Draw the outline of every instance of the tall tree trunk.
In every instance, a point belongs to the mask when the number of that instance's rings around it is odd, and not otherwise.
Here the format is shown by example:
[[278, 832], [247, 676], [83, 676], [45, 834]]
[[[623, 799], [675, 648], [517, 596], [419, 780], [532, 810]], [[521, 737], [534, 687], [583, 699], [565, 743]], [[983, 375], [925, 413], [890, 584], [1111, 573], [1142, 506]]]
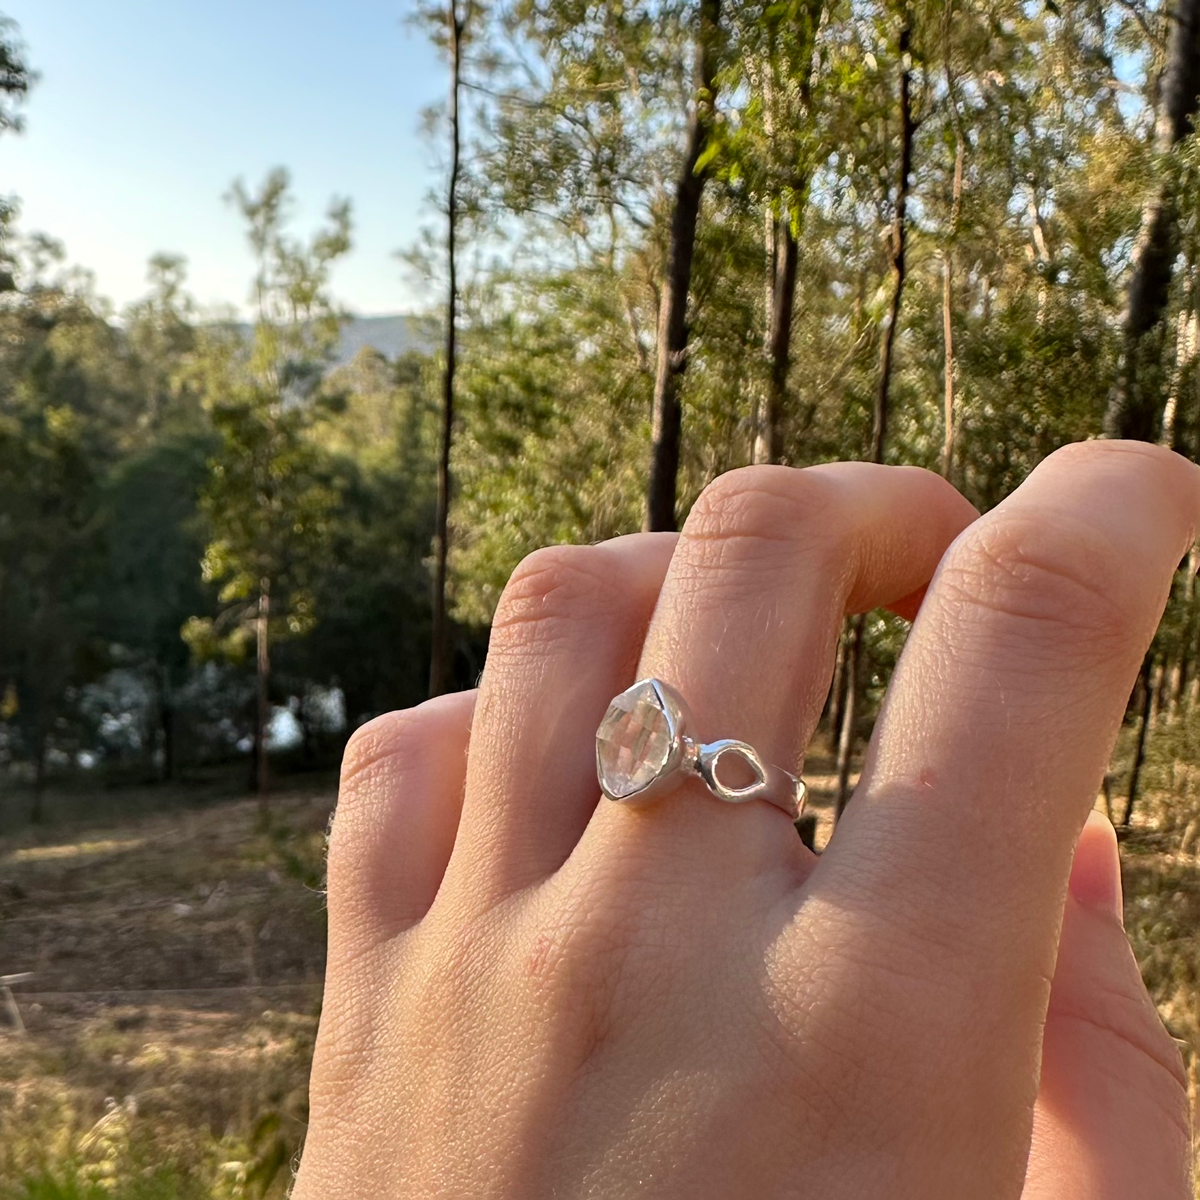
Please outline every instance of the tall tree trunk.
[[846, 680], [845, 668], [846, 648], [846, 639], [844, 635], [839, 638], [836, 650], [830, 693], [827, 702], [829, 739], [830, 747], [836, 757], [837, 743], [842, 725], [842, 717], [845, 700]]
[[708, 170], [697, 167], [709, 146], [715, 109], [721, 0], [700, 0], [695, 73], [695, 100], [689, 122], [686, 151], [677, 184], [666, 271], [660, 303], [655, 384], [652, 417], [652, 451], [647, 493], [646, 527], [652, 531], [670, 531], [676, 528], [676, 505], [681, 433], [680, 379], [685, 368], [689, 334], [687, 312], [699, 212]]
[[943, 404], [944, 434], [940, 465], [940, 474], [949, 480], [953, 466], [954, 426], [954, 353], [952, 296], [953, 278], [952, 249], [947, 246], [942, 260], [943, 288], [944, 387]]
[[[941, 461], [941, 474], [948, 480], [952, 473], [955, 430], [954, 419], [954, 381], [955, 357], [953, 319], [953, 296], [955, 257], [954, 245], [950, 244], [944, 250], [943, 269], [944, 397], [943, 401], [944, 433]], [[961, 207], [963, 168], [963, 140], [957, 142], [951, 226], [952, 237], [957, 223], [957, 217]]]
[[461, 89], [461, 55], [465, 18], [459, 11], [458, 0], [450, 0], [447, 10], [451, 79], [449, 102], [449, 117], [451, 140], [451, 160], [447, 196], [447, 257], [448, 279], [446, 309], [445, 354], [440, 452], [438, 466], [435, 542], [435, 572], [433, 592], [429, 694], [433, 697], [444, 692], [449, 684], [450, 651], [446, 593], [451, 489], [450, 463], [455, 417], [455, 386], [458, 316], [457, 249], [458, 189], [461, 166], [461, 135], [459, 117], [459, 104]]
[[944, 396], [943, 400], [944, 432], [940, 474], [949, 480], [953, 467], [954, 429], [954, 366], [953, 294], [955, 261], [955, 242], [961, 214], [965, 157], [965, 141], [951, 67], [951, 28], [952, 6], [947, 3], [944, 27], [944, 52], [948, 98], [955, 137], [955, 159], [948, 238], [943, 251], [943, 284]]
[[794, 305], [798, 270], [798, 246], [789, 213], [776, 223], [774, 265], [768, 338], [768, 355], [770, 367], [767, 398], [756, 433], [753, 459], [755, 463], [778, 463], [782, 457], [782, 423], [786, 402]]
[[[901, 150], [896, 186], [896, 197], [891, 238], [893, 288], [887, 326], [881, 349], [879, 382], [876, 397], [870, 453], [871, 462], [883, 463], [890, 412], [890, 389], [894, 360], [894, 346], [900, 314], [906, 274], [907, 215], [914, 138], [916, 127], [912, 109], [911, 20], [906, 8], [898, 43], [898, 56], [901, 64], [900, 85]], [[865, 652], [865, 614], [858, 614], [852, 619], [844, 669], [846, 673], [846, 697], [839, 740], [837, 770], [838, 778], [837, 811], [840, 816], [850, 798], [849, 779], [856, 739], [857, 708], [863, 682]]]
[[[787, 382], [791, 359], [792, 330], [798, 274], [798, 243], [796, 227], [801, 222], [809, 180], [801, 139], [804, 130], [795, 127], [782, 130], [786, 148], [784, 152], [794, 172], [789, 182], [790, 203], [783, 205], [781, 215], [768, 221], [771, 252], [768, 257], [770, 273], [767, 349], [769, 365], [767, 403], [758, 411], [753, 456], [754, 463], [778, 463], [783, 457], [782, 425], [787, 396]], [[799, 81], [800, 102], [806, 118], [811, 112], [812, 92], [818, 67], [817, 40], [826, 12], [825, 0], [812, 0], [811, 5], [799, 7], [794, 36], [805, 45], [808, 61]], [[764, 84], [764, 103], [770, 105], [769, 84]], [[792, 80], [788, 80], [784, 90], [790, 93]], [[767, 134], [773, 138], [776, 131], [772, 125]], [[769, 66], [765, 79], [771, 79]]]
[[840, 817], [850, 799], [850, 774], [855, 744], [857, 715], [862, 669], [862, 651], [865, 628], [865, 614], [857, 614], [850, 622], [843, 667], [844, 679], [843, 685], [844, 693], [841, 723], [838, 740], [836, 765], [837, 779], [836, 817]]
[[164, 667], [159, 669], [158, 690], [159, 728], [162, 734], [163, 760], [161, 779], [164, 783], [174, 780], [176, 766], [175, 741], [175, 709], [168, 670]]
[[898, 53], [902, 66], [900, 78], [901, 155], [897, 177], [896, 196], [891, 237], [891, 269], [893, 285], [887, 326], [881, 349], [880, 370], [870, 450], [870, 461], [883, 463], [890, 412], [890, 389], [893, 370], [894, 348], [906, 279], [907, 215], [914, 138], [916, 129], [912, 108], [912, 70], [910, 57], [911, 23], [906, 10], [898, 42]]
[[[1162, 364], [1163, 326], [1179, 239], [1178, 214], [1174, 172], [1166, 169], [1143, 210], [1141, 226], [1134, 254], [1124, 317], [1122, 358], [1116, 384], [1109, 399], [1104, 426], [1106, 436], [1156, 441], [1161, 428], [1166, 389]], [[1168, 43], [1167, 61], [1154, 137], [1156, 151], [1164, 156], [1189, 133], [1200, 101], [1200, 0], [1175, 0]]]
[[1197, 324], [1195, 280], [1190, 279], [1187, 298], [1176, 324], [1175, 350], [1173, 367], [1164, 409], [1161, 443], [1189, 457], [1195, 457], [1193, 429], [1196, 423], [1195, 404], [1187, 404], [1188, 392], [1195, 394], [1197, 348]]
[[265, 577], [260, 580], [260, 590], [256, 623], [256, 683], [257, 687], [255, 736], [256, 758], [256, 788], [259, 798], [260, 811], [267, 812], [270, 781], [267, 742], [271, 716], [269, 684], [270, 680], [270, 660], [269, 631], [271, 583], [269, 578]]

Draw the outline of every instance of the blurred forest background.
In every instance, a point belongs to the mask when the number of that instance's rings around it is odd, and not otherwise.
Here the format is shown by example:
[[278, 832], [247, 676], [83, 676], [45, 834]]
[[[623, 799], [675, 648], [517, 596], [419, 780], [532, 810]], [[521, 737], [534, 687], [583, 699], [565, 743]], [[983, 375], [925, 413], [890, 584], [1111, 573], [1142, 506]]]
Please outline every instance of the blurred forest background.
[[[332, 800], [328, 775], [350, 731], [368, 717], [476, 679], [492, 612], [508, 573], [536, 546], [674, 526], [716, 474], [750, 462], [810, 463], [851, 457], [921, 465], [942, 473], [983, 510], [997, 504], [1056, 446], [1097, 435], [1134, 436], [1200, 455], [1200, 141], [1192, 130], [1200, 91], [1200, 0], [799, 0], [731, 5], [720, 0], [449, 0], [415, 12], [447, 63], [448, 103], [427, 114], [428, 135], [446, 173], [423, 240], [403, 256], [440, 299], [403, 322], [403, 349], [372, 349], [332, 295], [329, 272], [354, 242], [353, 203], [334, 198], [319, 230], [296, 232], [287, 170], [229, 188], [255, 256], [251, 320], [202, 310], [189, 295], [184, 261], [156, 256], [143, 301], [116, 313], [51, 236], [26, 232], [16, 196], [0, 208], [0, 833], [0, 975], [37, 972], [0, 1043], [0, 1196], [247, 1196], [281, 1191], [303, 1130], [303, 1085], [321, 969], [321, 831]], [[1143, 669], [1102, 798], [1125, 838], [1128, 925], [1149, 983], [1195, 1074], [1200, 1040], [1200, 605], [1195, 554], [1181, 567], [1165, 621]], [[848, 789], [905, 630], [898, 620], [874, 614], [848, 623], [814, 759], [822, 840]], [[0, 133], [11, 138], [36, 110], [36, 53], [9, 22], [0, 45]]]

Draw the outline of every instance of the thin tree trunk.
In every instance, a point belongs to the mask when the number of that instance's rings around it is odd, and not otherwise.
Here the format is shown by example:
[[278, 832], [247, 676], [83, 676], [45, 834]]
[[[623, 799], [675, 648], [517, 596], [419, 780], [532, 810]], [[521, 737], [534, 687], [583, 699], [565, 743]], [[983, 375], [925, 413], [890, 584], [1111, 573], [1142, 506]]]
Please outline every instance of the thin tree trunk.
[[1189, 698], [1191, 694], [1195, 670], [1197, 613], [1197, 597], [1196, 578], [1200, 565], [1200, 547], [1193, 546], [1189, 553], [1184, 584], [1185, 596], [1185, 610], [1176, 707], [1179, 714], [1187, 714], [1190, 710]]
[[461, 138], [459, 116], [459, 103], [461, 88], [461, 53], [465, 19], [459, 12], [458, 0], [451, 0], [447, 10], [451, 67], [449, 114], [451, 138], [451, 162], [447, 195], [447, 265], [448, 271], [441, 441], [438, 467], [435, 542], [435, 572], [433, 593], [429, 693], [433, 697], [445, 691], [449, 682], [450, 652], [446, 593], [451, 489], [450, 463], [455, 417], [455, 387], [458, 310], [457, 259], [458, 188], [461, 168]]
[[1180, 649], [1180, 656], [1171, 667], [1168, 674], [1167, 694], [1165, 704], [1168, 720], [1174, 722], [1179, 714], [1182, 689], [1186, 668], [1186, 646]]
[[[1161, 358], [1164, 320], [1179, 241], [1177, 197], [1173, 172], [1166, 168], [1144, 208], [1127, 295], [1124, 318], [1122, 358], [1116, 384], [1110, 396], [1103, 426], [1106, 436], [1156, 441], [1162, 424], [1166, 388]], [[1164, 156], [1190, 132], [1200, 99], [1200, 0], [1176, 0], [1168, 39], [1167, 62], [1155, 132], [1155, 150]]]
[[1161, 443], [1188, 457], [1196, 458], [1194, 430], [1197, 424], [1194, 398], [1196, 390], [1197, 343], [1196, 283], [1194, 275], [1189, 280], [1186, 300], [1177, 322], [1174, 360], [1169, 392], [1165, 406]]
[[[768, 229], [771, 245], [767, 352], [770, 366], [766, 406], [758, 412], [753, 459], [754, 463], [778, 463], [783, 457], [782, 426], [787, 397], [787, 382], [791, 359], [792, 331], [798, 275], [798, 240], [795, 226], [802, 218], [809, 177], [803, 161], [804, 155], [797, 127], [782, 131], [788, 140], [785, 152], [795, 171], [790, 181], [791, 204], [783, 204], [780, 218], [768, 218]], [[811, 112], [812, 92], [818, 67], [817, 38], [826, 14], [825, 0], [815, 0], [810, 7], [800, 7], [794, 36], [808, 43], [808, 64], [799, 81], [800, 103], [806, 115]], [[767, 134], [773, 138], [776, 132], [772, 123]]]
[[[870, 455], [872, 462], [883, 463], [890, 410], [890, 388], [894, 359], [894, 347], [906, 274], [907, 212], [912, 166], [912, 151], [916, 126], [912, 109], [912, 69], [910, 57], [911, 27], [909, 15], [906, 9], [897, 47], [901, 64], [900, 87], [901, 153], [897, 178], [895, 212], [891, 238], [893, 287], [887, 327], [881, 351], [880, 374], [875, 406]], [[855, 748], [858, 701], [863, 682], [865, 651], [865, 614], [857, 614], [852, 621], [846, 655], [846, 697], [839, 739], [837, 812], [840, 817], [850, 799], [849, 776]]]
[[47, 739], [43, 732], [39, 732], [35, 748], [34, 763], [34, 780], [33, 797], [30, 815], [31, 824], [40, 825], [44, 820], [44, 799], [46, 780]]
[[160, 725], [163, 737], [163, 757], [162, 782], [170, 782], [174, 780], [176, 773], [176, 757], [175, 714], [172, 706], [164, 706], [160, 713]]
[[256, 676], [257, 692], [255, 737], [256, 753], [256, 788], [259, 798], [260, 811], [267, 812], [270, 781], [267, 742], [271, 715], [269, 698], [270, 666], [269, 628], [271, 581], [265, 577], [260, 580], [260, 590], [256, 623]]
[[680, 456], [681, 429], [680, 380], [685, 368], [689, 335], [687, 312], [699, 212], [708, 171], [697, 166], [709, 146], [716, 100], [716, 80], [721, 0], [701, 0], [696, 50], [696, 95], [688, 129], [687, 146], [678, 181], [672, 218], [667, 268], [660, 302], [656, 371], [652, 418], [652, 451], [647, 493], [646, 527], [652, 531], [670, 531], [676, 528], [677, 481]]
[[1154, 679], [1154, 704], [1151, 719], [1151, 727], [1157, 726], [1160, 717], [1166, 712], [1169, 692], [1169, 671], [1165, 651], [1156, 668]]
[[1142, 688], [1142, 708], [1126, 803], [1121, 823], [1123, 827], [1129, 827], [1137, 796], [1141, 769], [1144, 762], [1146, 742], [1154, 694], [1152, 678], [1153, 668], [1153, 658], [1147, 654], [1139, 681]]
[[1190, 643], [1183, 647], [1175, 689], [1175, 694], [1172, 699], [1172, 715], [1179, 717], [1185, 713], [1186, 696], [1192, 675], [1193, 663]]
[[840, 733], [845, 700], [846, 660], [846, 636], [839, 637], [835, 658], [828, 708], [830, 746], [836, 756], [837, 743]]
[[954, 423], [954, 362], [952, 292], [953, 280], [952, 252], [948, 247], [944, 253], [942, 265], [943, 285], [944, 388], [943, 407], [944, 431], [940, 470], [943, 477], [949, 480], [953, 465]]
[[874, 417], [870, 454], [871, 462], [883, 463], [890, 412], [890, 392], [895, 344], [906, 276], [907, 214], [914, 138], [916, 127], [912, 110], [912, 69], [909, 57], [911, 40], [911, 23], [906, 11], [898, 42], [898, 52], [902, 67], [900, 77], [901, 156], [897, 179], [896, 198], [891, 238], [893, 287], [887, 327], [881, 350], [880, 372]]
[[844, 677], [844, 699], [837, 751], [837, 782], [836, 817], [840, 818], [850, 799], [850, 773], [855, 746], [859, 695], [861, 687], [865, 614], [857, 614], [850, 622], [843, 669]]
[[161, 777], [163, 782], [173, 781], [175, 774], [175, 708], [167, 671], [164, 667], [159, 673], [159, 726], [163, 741], [163, 762]]
[[785, 214], [777, 224], [775, 265], [772, 290], [768, 348], [770, 368], [766, 405], [760, 416], [754, 450], [754, 463], [778, 463], [782, 457], [782, 426], [787, 394], [787, 379], [790, 366], [790, 351], [794, 305], [798, 271], [798, 247], [789, 215]]
[[[964, 172], [965, 142], [955, 108], [954, 122], [956, 147], [948, 245], [943, 250], [944, 415], [944, 434], [941, 461], [941, 475], [949, 480], [953, 467], [954, 427], [954, 366], [953, 295], [955, 256], [954, 240], [960, 220]], [[956, 101], [951, 87], [950, 104], [954, 106]]]

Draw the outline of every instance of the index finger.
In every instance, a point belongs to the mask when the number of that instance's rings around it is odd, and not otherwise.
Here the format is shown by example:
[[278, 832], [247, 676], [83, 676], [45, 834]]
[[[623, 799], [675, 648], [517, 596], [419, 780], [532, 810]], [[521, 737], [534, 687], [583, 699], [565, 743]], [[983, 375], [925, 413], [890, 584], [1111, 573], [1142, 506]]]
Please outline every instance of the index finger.
[[[1194, 539], [1200, 512], [1200, 469], [1176, 454], [1143, 443], [1091, 442], [1066, 447], [1044, 461], [1009, 499], [967, 528], [946, 553], [931, 584], [893, 678], [854, 802], [830, 850], [829, 867], [851, 854], [857, 879], [878, 859], [881, 877], [903, 858], [910, 881], [914, 871], [938, 883], [940, 924], [953, 917], [944, 910], [947, 889], [959, 903], [1003, 898], [1033, 915], [1064, 895], [1074, 846], [1100, 786], [1134, 680], [1166, 603], [1174, 570]], [[962, 922], [975, 930], [982, 913], [960, 911]]]
[[984, 1123], [1028, 1117], [1073, 848], [1096, 797], [1136, 675], [1165, 605], [1174, 571], [1195, 536], [1200, 510], [1200, 469], [1173, 453], [1142, 443], [1092, 442], [1068, 447], [1047, 459], [1009, 499], [966, 530], [949, 549], [932, 581], [891, 684], [859, 787], [809, 887], [810, 912], [836, 913], [837, 938], [855, 938], [858, 959], [888, 995], [877, 1007], [882, 1037], [902, 1039], [913, 1071], [932, 1060], [955, 1067], [953, 1091], [965, 1119], [987, 1113]]

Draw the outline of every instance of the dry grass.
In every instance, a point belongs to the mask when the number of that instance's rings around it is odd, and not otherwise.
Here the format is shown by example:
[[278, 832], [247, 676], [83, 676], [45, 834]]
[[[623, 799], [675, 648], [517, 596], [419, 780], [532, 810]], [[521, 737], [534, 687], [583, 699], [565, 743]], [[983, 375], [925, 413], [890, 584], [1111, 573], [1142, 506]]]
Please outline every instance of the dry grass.
[[33, 971], [36, 978], [16, 989], [27, 1036], [0, 1035], [0, 1197], [53, 1196], [52, 1177], [63, 1195], [86, 1195], [89, 1182], [123, 1180], [122, 1189], [105, 1196], [240, 1196], [259, 1195], [258, 1178], [271, 1171], [276, 1194], [284, 1189], [286, 1161], [303, 1132], [308, 1064], [317, 1017], [324, 962], [324, 908], [315, 880], [332, 795], [276, 797], [272, 825], [264, 829], [253, 802], [137, 819], [115, 829], [36, 841], [29, 835], [0, 842], [0, 974]]

